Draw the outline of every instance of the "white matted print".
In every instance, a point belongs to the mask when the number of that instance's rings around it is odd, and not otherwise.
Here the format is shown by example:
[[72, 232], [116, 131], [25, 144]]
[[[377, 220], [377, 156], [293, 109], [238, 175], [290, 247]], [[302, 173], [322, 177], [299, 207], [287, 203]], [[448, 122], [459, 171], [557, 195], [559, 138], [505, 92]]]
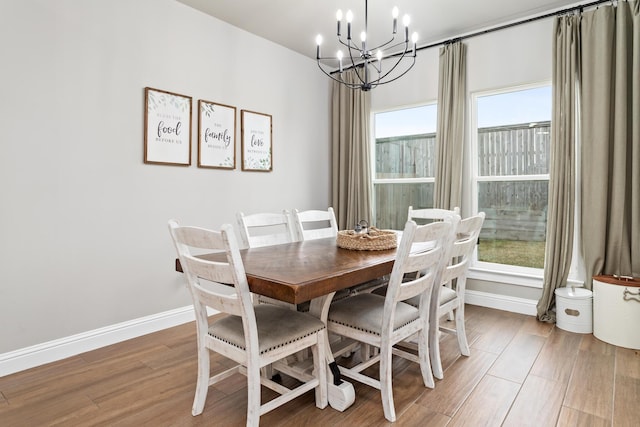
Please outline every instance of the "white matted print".
[[191, 162], [191, 124], [192, 98], [174, 93], [147, 87], [145, 91], [145, 106], [144, 163], [180, 165], [190, 166]]
[[270, 115], [241, 109], [242, 156], [242, 170], [247, 171], [272, 171], [272, 116]]
[[234, 107], [202, 100], [199, 100], [199, 140], [198, 163], [198, 167], [231, 169], [235, 169], [235, 154], [236, 140], [235, 136], [236, 122], [236, 108]]

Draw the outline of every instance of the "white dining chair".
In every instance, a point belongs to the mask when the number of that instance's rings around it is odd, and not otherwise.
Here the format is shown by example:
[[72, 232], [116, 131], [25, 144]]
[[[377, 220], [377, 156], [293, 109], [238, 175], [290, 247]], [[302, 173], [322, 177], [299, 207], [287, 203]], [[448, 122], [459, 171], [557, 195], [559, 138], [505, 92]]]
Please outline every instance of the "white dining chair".
[[[485, 212], [481, 212], [476, 215], [464, 219], [459, 222], [456, 231], [456, 238], [451, 248], [449, 256], [450, 261], [442, 273], [441, 286], [435, 288], [431, 310], [429, 346], [431, 355], [432, 370], [435, 377], [439, 379], [444, 378], [439, 345], [441, 331], [447, 333], [456, 335], [461, 354], [469, 357], [470, 351], [466, 334], [464, 313], [466, 284], [470, 261], [478, 240], [485, 216]], [[448, 315], [450, 320], [453, 313], [455, 324], [454, 328], [441, 325], [440, 320], [444, 315]]]
[[[311, 315], [268, 304], [253, 306], [243, 264], [232, 226], [223, 224], [220, 232], [194, 227], [181, 227], [176, 221], [170, 220], [169, 227], [192, 298], [196, 319], [198, 366], [197, 384], [192, 410], [194, 416], [203, 413], [209, 387], [238, 372], [247, 376], [247, 426], [257, 426], [262, 415], [315, 388], [316, 407], [321, 408], [327, 407], [327, 371], [325, 354], [326, 328], [321, 320]], [[275, 370], [284, 358], [309, 347], [313, 353], [313, 374], [307, 374], [302, 384], [290, 389], [261, 375], [261, 368], [273, 364]], [[235, 366], [211, 377], [209, 351], [215, 352], [236, 362]], [[213, 262], [194, 256], [195, 250], [211, 252], [226, 252], [226, 262]], [[281, 395], [265, 403], [261, 403], [261, 384]], [[207, 306], [227, 315], [210, 322], [207, 316]], [[216, 420], [213, 412], [210, 422], [214, 424], [223, 424], [223, 420]]]
[[246, 215], [242, 212], [236, 213], [238, 227], [244, 247], [254, 248], [292, 242], [296, 240], [290, 214], [286, 209], [279, 213], [258, 213]]
[[[397, 252], [386, 295], [382, 296], [371, 293], [362, 293], [332, 304], [329, 310], [327, 324], [329, 332], [358, 341], [367, 346], [372, 346], [380, 350], [372, 358], [369, 351], [361, 352], [362, 361], [354, 366], [348, 367], [340, 366], [340, 373], [347, 377], [380, 390], [385, 418], [392, 422], [396, 420], [392, 383], [392, 355], [397, 355], [420, 364], [423, 383], [426, 387], [434, 388], [434, 381], [429, 360], [428, 337], [430, 298], [434, 284], [439, 283], [446, 252], [452, 241], [454, 224], [448, 220], [418, 227], [414, 221], [407, 221]], [[418, 347], [418, 355], [403, 350], [395, 345], [417, 335]], [[379, 379], [373, 378], [364, 374], [364, 370], [379, 361]], [[405, 274], [422, 270], [424, 274], [407, 281], [403, 281]], [[401, 301], [413, 297], [420, 298], [418, 308]]]
[[[408, 211], [408, 218], [415, 221], [419, 224], [423, 224], [443, 220], [447, 218], [451, 218], [455, 216], [460, 216], [460, 207], [455, 207], [451, 210], [436, 208], [431, 208], [415, 209], [411, 206], [409, 206]], [[449, 316], [449, 320], [453, 320], [453, 316], [450, 312]]]
[[[461, 354], [469, 357], [470, 351], [466, 335], [464, 313], [466, 282], [470, 260], [477, 242], [485, 217], [484, 211], [460, 221], [456, 229], [456, 236], [448, 256], [449, 261], [443, 271], [441, 281], [441, 286], [434, 287], [430, 312], [429, 348], [433, 374], [436, 378], [440, 379], [444, 378], [439, 345], [441, 332], [456, 335]], [[441, 320], [444, 315], [449, 315], [449, 321], [455, 320], [455, 327], [449, 327], [442, 324]], [[405, 301], [414, 306], [418, 306], [419, 301], [416, 297]]]
[[300, 211], [296, 209], [292, 210], [292, 215], [296, 239], [301, 241], [332, 237], [336, 237], [338, 232], [337, 222], [335, 216], [333, 208], [331, 206], [326, 210], [310, 210]]
[[[279, 213], [257, 213], [245, 215], [242, 211], [236, 214], [237, 222], [244, 248], [254, 248], [289, 243], [296, 241], [295, 231], [290, 212], [285, 210]], [[267, 297], [259, 294], [256, 299], [258, 303], [265, 303], [283, 306], [296, 310], [298, 306]], [[305, 304], [305, 310], [300, 311], [308, 311], [308, 304]]]

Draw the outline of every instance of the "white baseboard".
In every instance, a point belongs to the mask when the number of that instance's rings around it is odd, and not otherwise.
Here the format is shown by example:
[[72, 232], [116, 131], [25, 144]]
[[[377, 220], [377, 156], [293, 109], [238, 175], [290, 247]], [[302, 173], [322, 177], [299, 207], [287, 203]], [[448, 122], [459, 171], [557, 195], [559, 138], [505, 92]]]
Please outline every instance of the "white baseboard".
[[0, 355], [0, 377], [41, 365], [59, 360], [102, 347], [192, 321], [194, 320], [194, 311], [192, 305], [176, 309], [89, 331], [5, 353]]
[[527, 315], [536, 316], [537, 314], [537, 301], [523, 298], [477, 291], [471, 290], [466, 290], [465, 295], [465, 302], [472, 305], [476, 305], [491, 308], [518, 313]]

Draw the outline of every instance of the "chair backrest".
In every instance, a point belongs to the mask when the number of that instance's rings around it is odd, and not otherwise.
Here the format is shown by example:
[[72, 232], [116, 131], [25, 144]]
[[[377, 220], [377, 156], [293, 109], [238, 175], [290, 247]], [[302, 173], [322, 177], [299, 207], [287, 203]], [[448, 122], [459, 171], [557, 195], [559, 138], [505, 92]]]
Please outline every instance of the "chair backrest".
[[293, 221], [296, 233], [296, 240], [308, 240], [331, 237], [336, 237], [338, 232], [337, 224], [333, 208], [329, 207], [326, 211], [322, 210], [313, 210], [299, 211], [296, 209], [293, 210]]
[[[190, 291], [193, 299], [196, 316], [197, 326], [199, 333], [206, 333], [208, 326], [206, 306], [211, 307], [218, 311], [234, 315], [242, 316], [255, 324], [255, 316], [246, 275], [233, 229], [230, 224], [223, 225], [220, 232], [202, 228], [181, 226], [174, 220], [169, 220], [169, 228]], [[226, 262], [218, 262], [210, 261], [194, 256], [196, 250], [201, 251], [226, 253]]]
[[412, 206], [409, 206], [408, 211], [408, 220], [412, 220], [419, 224], [424, 224], [436, 221], [440, 221], [445, 219], [450, 218], [456, 215], [460, 216], [460, 211], [459, 207], [456, 207], [452, 210], [434, 208], [416, 209], [414, 210]]
[[295, 241], [293, 228], [289, 212], [284, 210], [280, 213], [260, 213], [245, 215], [241, 212], [237, 212], [237, 221], [244, 247], [248, 247], [252, 248], [266, 246], [288, 243]]
[[[455, 228], [459, 220], [459, 216], [454, 216], [441, 221], [419, 226], [412, 220], [407, 221], [401, 239], [387, 289], [385, 305], [385, 317], [387, 309], [391, 309], [400, 301], [406, 300], [419, 295], [421, 316], [425, 319], [428, 312], [429, 301], [434, 283], [440, 283], [442, 271], [445, 265], [449, 251], [455, 235]], [[416, 278], [407, 280], [407, 276]], [[418, 275], [412, 273], [419, 271]]]
[[460, 284], [460, 279], [466, 279], [466, 275], [468, 271], [470, 258], [477, 243], [478, 237], [484, 221], [485, 215], [484, 211], [475, 215], [464, 219], [459, 222], [456, 231], [456, 236], [450, 251], [449, 258], [450, 262], [443, 272], [442, 279], [442, 283], [447, 283], [454, 279], [458, 279], [458, 292], [461, 292], [460, 285], [464, 286], [464, 280]]

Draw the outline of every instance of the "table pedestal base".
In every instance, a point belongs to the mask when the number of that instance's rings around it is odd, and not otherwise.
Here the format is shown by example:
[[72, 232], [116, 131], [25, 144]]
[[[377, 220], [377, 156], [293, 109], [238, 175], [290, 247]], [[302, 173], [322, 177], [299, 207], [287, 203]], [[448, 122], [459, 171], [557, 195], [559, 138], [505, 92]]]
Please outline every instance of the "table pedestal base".
[[352, 384], [343, 380], [340, 385], [334, 385], [334, 384], [331, 378], [328, 383], [328, 400], [329, 404], [332, 408], [342, 412], [351, 406], [355, 401], [355, 391]]

